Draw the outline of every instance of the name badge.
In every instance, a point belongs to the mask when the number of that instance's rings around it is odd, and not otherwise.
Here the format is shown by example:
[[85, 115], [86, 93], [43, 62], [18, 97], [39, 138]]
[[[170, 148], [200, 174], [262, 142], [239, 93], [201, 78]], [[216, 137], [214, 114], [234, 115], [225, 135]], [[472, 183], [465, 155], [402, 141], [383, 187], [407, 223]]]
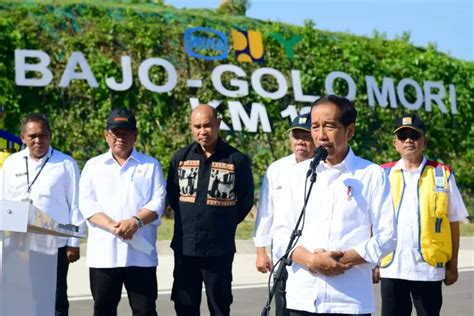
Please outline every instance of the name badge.
[[436, 188], [438, 190], [444, 190], [444, 177], [437, 177], [435, 178]]

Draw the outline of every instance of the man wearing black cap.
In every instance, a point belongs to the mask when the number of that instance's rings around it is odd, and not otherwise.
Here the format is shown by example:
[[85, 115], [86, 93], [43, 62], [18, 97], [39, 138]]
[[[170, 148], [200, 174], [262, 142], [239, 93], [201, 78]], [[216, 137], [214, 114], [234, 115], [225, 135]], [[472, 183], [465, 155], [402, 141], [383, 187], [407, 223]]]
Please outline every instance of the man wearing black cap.
[[92, 295], [94, 299], [94, 315], [116, 315], [123, 284], [127, 291], [131, 308], [134, 315], [156, 315], [157, 284], [156, 267], [158, 263], [156, 247], [157, 229], [165, 204], [165, 182], [160, 164], [157, 160], [136, 151], [134, 147], [137, 137], [136, 121], [132, 112], [125, 109], [112, 110], [108, 118], [104, 136], [110, 150], [87, 161], [81, 176], [79, 205], [83, 215], [88, 221], [87, 263], [90, 268], [90, 283]]
[[[253, 237], [257, 253], [256, 266], [257, 270], [263, 273], [271, 271], [274, 263], [279, 259], [285, 250], [289, 237], [276, 234], [272, 229], [274, 222], [278, 221], [278, 217], [281, 212], [289, 211], [281, 208], [281, 201], [286, 197], [282, 194], [283, 188], [288, 182], [288, 173], [294, 165], [305, 160], [312, 158], [314, 154], [315, 146], [311, 136], [311, 120], [309, 114], [303, 114], [298, 116], [293, 120], [289, 131], [289, 135], [292, 154], [282, 158], [272, 163], [268, 168], [263, 178], [260, 194], [259, 204], [258, 208], [254, 235]], [[282, 300], [281, 291], [276, 291], [275, 295], [276, 309], [277, 315], [284, 310], [280, 307]], [[267, 246], [272, 246], [273, 257], [271, 260], [265, 251]]]
[[457, 264], [459, 245], [459, 221], [467, 217], [467, 212], [456, 184], [452, 169], [446, 165], [424, 158], [423, 151], [428, 142], [425, 133], [425, 126], [419, 118], [413, 115], [405, 115], [395, 120], [393, 144], [401, 156], [400, 160], [382, 165], [389, 177], [393, 202], [398, 224], [397, 233], [398, 239], [395, 251], [382, 259], [379, 273], [381, 277], [382, 316], [410, 316], [412, 309], [412, 300], [418, 315], [439, 315], [442, 303], [442, 280], [447, 286], [456, 283], [458, 276]]

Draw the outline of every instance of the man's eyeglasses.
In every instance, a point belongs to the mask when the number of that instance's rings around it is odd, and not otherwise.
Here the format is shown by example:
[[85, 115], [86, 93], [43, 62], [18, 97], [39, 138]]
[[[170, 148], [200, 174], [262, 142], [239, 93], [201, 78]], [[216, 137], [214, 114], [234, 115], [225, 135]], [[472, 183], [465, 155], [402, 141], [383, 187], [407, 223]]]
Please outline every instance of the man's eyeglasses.
[[30, 134], [26, 135], [26, 137], [27, 139], [32, 141], [37, 138], [40, 139], [45, 139], [50, 137], [50, 135], [48, 134], [38, 133], [40, 134]]
[[131, 130], [121, 131], [107, 130], [107, 134], [111, 136], [115, 142], [118, 138], [125, 139], [129, 139], [134, 135], [134, 131]]
[[417, 140], [422, 136], [421, 133], [418, 132], [414, 130], [408, 129], [402, 129], [396, 133], [397, 138], [401, 141], [405, 141], [406, 139]]

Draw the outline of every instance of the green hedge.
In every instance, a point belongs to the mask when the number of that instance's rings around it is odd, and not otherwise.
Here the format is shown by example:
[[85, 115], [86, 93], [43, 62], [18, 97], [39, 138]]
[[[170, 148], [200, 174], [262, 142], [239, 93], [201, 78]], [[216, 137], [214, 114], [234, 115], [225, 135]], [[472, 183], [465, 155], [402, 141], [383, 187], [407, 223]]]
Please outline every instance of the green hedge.
[[[456, 172], [457, 180], [472, 214], [474, 179], [474, 63], [459, 60], [437, 52], [433, 44], [426, 48], [413, 47], [406, 36], [390, 41], [376, 34], [371, 38], [321, 31], [309, 22], [303, 27], [239, 17], [220, 15], [211, 10], [177, 10], [167, 6], [144, 4], [99, 4], [70, 2], [65, 4], [0, 4], [0, 104], [7, 114], [4, 123], [6, 129], [19, 134], [19, 120], [26, 112], [39, 111], [47, 113], [53, 125], [53, 145], [72, 155], [81, 165], [89, 158], [106, 150], [106, 145], [102, 138], [105, 117], [112, 107], [129, 107], [137, 113], [140, 135], [137, 146], [139, 150], [158, 158], [166, 170], [173, 152], [191, 140], [188, 124], [190, 108], [188, 99], [195, 92], [185, 86], [186, 73], [195, 78], [206, 78], [197, 93], [200, 100], [224, 99], [212, 87], [210, 76], [213, 68], [222, 63], [237, 65], [246, 71], [248, 82], [251, 73], [261, 65], [237, 62], [232, 51], [225, 62], [205, 61], [187, 57], [183, 47], [183, 33], [188, 27], [208, 26], [230, 35], [231, 27], [262, 31], [265, 51], [266, 66], [277, 69], [288, 77], [292, 68], [301, 71], [303, 90], [312, 94], [324, 95], [324, 78], [333, 70], [347, 72], [357, 83], [357, 95], [356, 102], [359, 113], [356, 136], [351, 145], [356, 153], [378, 163], [398, 158], [391, 144], [391, 126], [395, 117], [406, 111], [400, 106], [395, 109], [368, 106], [364, 76], [371, 75], [380, 83], [384, 77], [391, 77], [396, 82], [404, 78], [412, 78], [421, 84], [426, 80], [443, 82], [445, 87], [452, 82], [456, 87], [458, 115], [444, 114], [435, 106], [432, 112], [416, 111], [428, 124], [430, 142], [426, 153], [430, 158], [440, 160], [452, 166]], [[288, 121], [280, 118], [280, 112], [290, 103], [305, 107], [310, 104], [294, 103], [291, 86], [288, 95], [281, 100], [274, 101], [260, 97], [251, 89], [250, 95], [238, 100], [246, 106], [258, 101], [266, 106], [272, 125], [273, 133], [224, 132], [224, 137], [252, 158], [255, 179], [258, 184], [266, 166], [275, 159], [289, 153], [287, 134]], [[51, 58], [50, 68], [55, 76], [51, 85], [39, 88], [15, 86], [14, 50], [18, 48], [44, 50]], [[172, 92], [163, 94], [151, 93], [140, 84], [137, 74], [139, 62], [152, 57], [161, 57], [171, 62], [177, 69], [180, 79]], [[66, 89], [56, 87], [70, 55], [74, 51], [81, 51], [85, 55], [100, 87], [91, 90], [84, 81], [75, 81]], [[106, 87], [105, 78], [112, 76], [121, 79], [120, 58], [123, 54], [131, 57], [134, 77], [133, 87], [123, 92], [115, 92]], [[281, 46], [270, 36], [274, 31], [288, 36], [301, 35], [303, 39], [295, 48], [295, 57], [291, 61], [287, 59]], [[153, 78], [157, 83], [163, 80], [163, 75], [152, 69]], [[337, 86], [337, 93], [346, 94], [346, 87], [342, 84]], [[407, 98], [413, 100], [413, 91], [408, 91]], [[228, 119], [229, 115], [226, 111], [223, 116]]]

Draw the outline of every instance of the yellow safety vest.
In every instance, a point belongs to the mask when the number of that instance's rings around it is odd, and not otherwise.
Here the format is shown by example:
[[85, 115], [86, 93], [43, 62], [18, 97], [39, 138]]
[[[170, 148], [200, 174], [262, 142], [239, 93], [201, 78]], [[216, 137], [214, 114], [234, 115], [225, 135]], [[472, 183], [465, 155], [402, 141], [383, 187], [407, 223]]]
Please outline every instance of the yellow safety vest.
[[8, 151], [0, 151], [0, 169], [2, 168], [3, 164], [6, 159], [10, 154]]
[[[449, 187], [448, 182], [452, 172], [449, 167], [433, 161], [427, 161], [422, 171], [418, 184], [418, 250], [425, 262], [435, 267], [444, 267], [445, 263], [451, 259], [452, 253], [451, 231], [448, 216], [448, 195]], [[393, 204], [397, 220], [405, 189], [405, 185], [401, 169], [393, 170], [392, 168], [397, 162], [393, 162], [382, 165], [389, 177]], [[381, 267], [387, 267], [393, 261], [394, 255], [394, 251], [382, 259], [381, 263]]]

